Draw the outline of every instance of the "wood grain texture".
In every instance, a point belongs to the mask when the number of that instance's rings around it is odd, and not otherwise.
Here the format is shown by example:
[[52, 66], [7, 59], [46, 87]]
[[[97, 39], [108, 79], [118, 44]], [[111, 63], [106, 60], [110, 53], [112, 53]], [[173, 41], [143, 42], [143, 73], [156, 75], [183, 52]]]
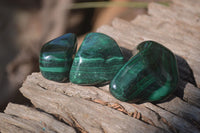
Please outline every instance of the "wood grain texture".
[[[130, 118], [135, 123], [133, 128], [137, 129], [136, 124], [142, 122], [145, 126], [147, 122], [147, 124], [169, 132], [199, 132], [198, 124], [194, 124], [190, 121], [198, 122], [200, 118], [196, 117], [199, 113], [199, 108], [189, 104], [177, 97], [171, 99], [165, 102], [155, 105], [150, 103], [146, 103], [139, 105], [135, 104], [131, 104], [124, 102], [119, 101], [110, 95], [108, 91], [108, 85], [99, 88], [92, 86], [81, 86], [70, 83], [58, 83], [44, 79], [40, 73], [33, 73], [30, 77], [29, 75], [27, 79], [24, 83], [22, 88], [20, 89], [23, 94], [30, 99], [33, 104], [37, 107], [51, 114], [58, 115], [67, 123], [77, 128], [76, 125], [72, 125], [73, 121], [71, 117], [71, 115], [80, 123], [78, 124], [85, 128], [80, 130], [91, 132], [92, 131], [102, 131], [96, 127], [96, 129], [89, 127], [94, 123], [93, 121], [94, 119], [97, 125], [101, 125], [101, 122], [105, 122], [108, 114], [110, 115], [109, 120], [112, 120], [112, 118], [118, 118], [118, 113], [122, 112], [120, 117]], [[112, 132], [116, 131], [115, 129], [110, 130], [103, 126], [104, 131]], [[103, 118], [103, 121], [95, 117], [95, 112], [99, 117]], [[123, 131], [130, 132], [122, 128], [116, 130], [118, 131]], [[86, 115], [89, 120], [84, 120]], [[111, 122], [106, 122], [107, 126]], [[124, 120], [118, 119], [122, 122]], [[122, 123], [126, 123], [126, 120]], [[105, 119], [105, 114], [107, 114]], [[108, 112], [112, 112], [111, 114]], [[112, 116], [115, 114], [116, 116]], [[187, 92], [190, 93], [191, 91]]]
[[186, 0], [173, 0], [173, 5], [171, 6], [175, 7], [180, 6], [185, 10], [195, 13], [200, 13], [200, 7], [199, 9], [200, 1], [196, 0], [188, 0], [190, 1]]
[[[172, 100], [158, 104], [157, 105], [163, 109], [164, 109], [183, 118], [195, 123], [200, 123], [200, 115], [197, 114], [200, 114], [200, 108], [194, 106], [181, 100], [179, 99], [181, 98], [176, 97], [172, 99]], [[200, 124], [197, 125], [200, 126]]]
[[199, 18], [198, 14], [195, 14], [189, 11], [185, 10], [185, 9], [178, 6], [176, 6], [176, 8], [171, 7], [167, 7], [163, 5], [154, 3], [150, 3], [152, 4], [149, 4], [148, 9], [148, 14], [155, 17], [161, 18], [161, 19], [173, 21], [186, 24], [195, 27], [199, 28], [200, 24], [197, 20], [199, 19]]
[[[71, 127], [63, 123], [56, 119], [52, 116], [44, 112], [42, 112], [33, 108], [28, 107], [23, 105], [13, 104], [14, 103], [9, 103], [5, 111], [4, 112], [9, 115], [12, 115], [13, 117], [20, 118], [24, 120], [32, 121], [32, 122], [36, 124], [36, 123], [39, 124], [42, 131], [59, 132], [64, 132], [75, 133], [75, 130]], [[35, 128], [34, 130], [31, 131], [35, 131]]]
[[20, 132], [44, 132], [44, 126], [47, 132], [90, 132], [104, 132], [108, 133], [133, 132], [148, 132], [192, 133], [200, 133], [200, 106], [199, 102], [200, 98], [200, 72], [199, 68], [200, 64], [199, 58], [200, 54], [199, 49], [200, 25], [198, 22], [200, 9], [199, 8], [199, 1], [191, 0], [173, 0], [174, 4], [169, 7], [167, 7], [153, 3], [148, 6], [148, 15], [139, 16], [130, 22], [117, 18], [113, 20], [112, 25], [105, 25], [96, 30], [110, 36], [116, 40], [120, 46], [127, 60], [131, 57], [131, 54], [139, 43], [145, 40], [154, 40], [166, 46], [176, 54], [180, 79], [176, 92], [166, 100], [156, 104], [150, 103], [137, 104], [122, 102], [116, 99], [110, 94], [108, 85], [98, 87], [94, 86], [81, 86], [70, 83], [59, 83], [47, 80], [42, 77], [41, 73], [32, 73], [24, 82], [20, 90], [24, 96], [31, 101], [35, 108], [22, 105], [9, 104], [4, 113], [0, 113], [0, 132], [9, 132], [13, 131]]
[[[46, 81], [40, 74], [33, 74], [36, 76], [30, 76], [25, 82], [20, 90], [27, 98], [31, 99], [31, 101], [36, 107], [41, 109], [51, 114], [57, 115], [67, 123], [72, 126], [79, 129], [82, 132], [134, 132], [149, 132], [166, 132], [163, 130], [147, 124], [143, 122], [123, 114], [123, 113], [109, 107], [104, 106], [100, 104], [96, 104], [95, 102], [78, 97], [72, 96], [74, 94], [68, 95], [67, 90], [69, 89], [65, 83], [62, 84], [62, 88], [66, 88], [61, 91], [65, 93], [58, 93], [57, 89], [51, 90], [48, 89], [48, 86], [43, 86], [40, 81]], [[85, 91], [83, 94], [78, 91], [76, 93], [76, 88], [70, 83], [73, 88], [73, 93], [78, 94], [78, 93], [84, 95]], [[93, 92], [91, 88], [87, 93], [87, 96], [90, 100], [90, 93]], [[32, 79], [37, 79], [38, 82], [32, 82]]]
[[5, 111], [5, 113], [0, 113], [0, 119], [1, 117], [0, 126], [0, 131], [3, 132], [9, 132], [7, 133], [14, 132], [57, 132], [64, 132], [75, 133], [75, 131], [73, 128], [66, 125], [57, 120], [50, 115], [46, 113], [35, 110], [35, 109], [23, 106], [24, 105], [9, 104]]
[[194, 105], [200, 108], [200, 101], [199, 103], [200, 99], [200, 92], [199, 88], [194, 87], [194, 86], [189, 83], [188, 83], [184, 89], [184, 94], [183, 99], [189, 103]]
[[[137, 45], [143, 41], [148, 40], [153, 40], [158, 42], [162, 44], [171, 50], [176, 54], [180, 56], [186, 60], [192, 69], [194, 73], [194, 76], [199, 87], [200, 83], [200, 69], [199, 71], [200, 61], [198, 57], [199, 56], [200, 56], [199, 48], [196, 48], [199, 41], [196, 41], [196, 43], [186, 43], [186, 41], [184, 41], [183, 35], [182, 38], [178, 39], [173, 36], [169, 37], [168, 32], [159, 31], [159, 29], [151, 28], [149, 28], [132, 24], [131, 23], [124, 20], [118, 19], [114, 19], [111, 26], [106, 25], [99, 28], [98, 31], [109, 35], [115, 39], [117, 40], [121, 47], [124, 47], [133, 50]], [[140, 21], [141, 25], [144, 22]], [[196, 44], [193, 46], [189, 46], [193, 44]], [[127, 32], [127, 29], [129, 29], [129, 32]]]

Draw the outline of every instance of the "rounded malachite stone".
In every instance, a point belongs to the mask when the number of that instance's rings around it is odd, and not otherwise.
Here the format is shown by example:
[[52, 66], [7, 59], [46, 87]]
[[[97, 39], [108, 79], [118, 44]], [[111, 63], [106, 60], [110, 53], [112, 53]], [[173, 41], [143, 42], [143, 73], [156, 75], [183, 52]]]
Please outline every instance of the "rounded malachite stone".
[[123, 65], [124, 63], [124, 58], [119, 47], [115, 41], [110, 37], [104, 34], [100, 33], [88, 33], [75, 56], [70, 72], [70, 80], [72, 83], [86, 85], [96, 85], [103, 84], [109, 82]]
[[156, 101], [162, 100], [171, 94], [176, 88], [178, 81], [178, 73], [176, 60], [174, 54], [170, 50], [158, 43], [153, 41], [145, 41], [137, 46], [138, 53], [129, 60], [119, 71], [113, 79], [110, 84], [110, 93], [116, 98], [122, 101], [131, 102], [137, 102], [139, 103], [147, 101], [151, 102]]
[[40, 60], [39, 58], [40, 66], [40, 70], [43, 76], [47, 79], [59, 82], [62, 82], [68, 79], [71, 66], [72, 65], [73, 57], [75, 54], [77, 46], [77, 42], [76, 35], [71, 33], [69, 33], [55, 39], [48, 42], [44, 45], [43, 46], [40, 53]]

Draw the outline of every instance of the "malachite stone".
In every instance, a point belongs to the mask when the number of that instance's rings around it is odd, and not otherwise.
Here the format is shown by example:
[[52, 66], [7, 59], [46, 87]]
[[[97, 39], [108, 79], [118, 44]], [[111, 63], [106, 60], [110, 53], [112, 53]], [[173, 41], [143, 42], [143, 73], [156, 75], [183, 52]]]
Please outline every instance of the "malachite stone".
[[73, 61], [73, 57], [75, 54], [77, 46], [77, 42], [76, 35], [71, 33], [69, 33], [55, 39], [48, 42], [44, 45], [43, 46], [40, 53], [40, 60], [39, 58], [40, 66], [40, 70], [43, 76], [47, 79], [59, 82], [62, 82], [68, 79], [69, 75], [69, 72]]
[[139, 103], [147, 101], [151, 102], [158, 101], [162, 100], [169, 96], [176, 88], [178, 81], [178, 73], [176, 60], [174, 54], [170, 50], [158, 43], [153, 41], [145, 41], [138, 45], [137, 49], [138, 53], [129, 60], [119, 71], [113, 79], [110, 84], [110, 91], [113, 96], [118, 99], [122, 101], [131, 102], [137, 102]]
[[97, 85], [106, 83], [110, 81], [111, 81], [114, 76], [123, 65], [124, 63], [124, 58], [119, 47], [115, 41], [110, 37], [104, 34], [100, 33], [89, 33], [85, 38], [80, 47], [74, 59], [70, 72], [70, 80], [72, 83], [86, 85]]

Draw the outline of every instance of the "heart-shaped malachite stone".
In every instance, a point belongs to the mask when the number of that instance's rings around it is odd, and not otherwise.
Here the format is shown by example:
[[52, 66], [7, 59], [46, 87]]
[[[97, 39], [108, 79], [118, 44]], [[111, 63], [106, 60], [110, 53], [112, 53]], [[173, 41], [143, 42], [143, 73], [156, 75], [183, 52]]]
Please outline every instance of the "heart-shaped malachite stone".
[[77, 42], [76, 35], [71, 33], [69, 33], [55, 39], [48, 42], [44, 45], [43, 46], [40, 53], [40, 60], [39, 58], [40, 66], [40, 70], [43, 76], [47, 79], [55, 81], [62, 82], [69, 78], [69, 72], [72, 64], [73, 58], [73, 57], [75, 54], [77, 46]]
[[70, 72], [70, 80], [71, 82], [76, 84], [91, 85], [103, 84], [104, 83], [109, 82], [123, 65], [124, 63], [124, 59], [120, 49], [116, 42], [110, 37], [104, 34], [100, 33], [89, 33], [85, 38], [80, 47], [74, 59]]
[[113, 79], [110, 84], [110, 91], [113, 96], [118, 99], [122, 101], [133, 102], [139, 102], [150, 101], [150, 102], [162, 100], [171, 94], [176, 88], [178, 81], [178, 73], [176, 60], [174, 54], [170, 50], [158, 43], [153, 41], [145, 41], [138, 45], [137, 49], [139, 52], [128, 61], [119, 71]]

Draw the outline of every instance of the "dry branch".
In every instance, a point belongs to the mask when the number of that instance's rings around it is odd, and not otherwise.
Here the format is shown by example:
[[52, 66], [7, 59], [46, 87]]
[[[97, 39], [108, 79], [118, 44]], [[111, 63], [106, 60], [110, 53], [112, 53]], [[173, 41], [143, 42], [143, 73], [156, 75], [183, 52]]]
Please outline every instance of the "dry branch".
[[[160, 129], [144, 123], [120, 112], [110, 108], [93, 102], [89, 100], [85, 100], [85, 99], [68, 95], [67, 92], [68, 89], [67, 84], [62, 84], [62, 89], [63, 93], [58, 91], [61, 89], [61, 87], [57, 90], [58, 89], [51, 90], [47, 89], [52, 85], [48, 84], [47, 86], [42, 86], [40, 81], [44, 81], [40, 74], [34, 74], [34, 76], [30, 76], [26, 81], [23, 86], [20, 90], [26, 97], [30, 99], [33, 104], [37, 107], [47, 112], [52, 114], [57, 115], [67, 123], [77, 129], [83, 132], [133, 132], [133, 130], [136, 132], [164, 132], [164, 130]], [[86, 91], [88, 99], [90, 97], [90, 93], [93, 93], [92, 88], [91, 91]], [[80, 91], [76, 91], [76, 88], [73, 89], [74, 94], [81, 94]], [[32, 82], [31, 79], [37, 79], [39, 82]], [[82, 93], [83, 97], [86, 94]], [[39, 76], [41, 79], [36, 78]]]
[[[20, 105], [9, 103], [5, 111], [5, 114], [1, 114], [1, 118], [3, 118], [1, 122], [0, 127], [5, 128], [5, 130], [7, 130], [6, 128], [8, 128], [10, 132], [16, 131], [13, 129], [17, 128], [18, 129], [17, 132], [25, 132], [23, 131], [32, 132], [57, 132], [62, 133], [64, 132], [75, 133], [75, 131], [74, 129], [59, 121], [55, 119], [55, 118], [48, 114], [40, 111], [37, 111], [36, 109]], [[2, 128], [0, 131], [4, 132], [4, 130]], [[11, 126], [6, 126], [4, 125], [8, 124]]]
[[143, 133], [148, 132], [156, 133], [154, 132], [191, 133], [200, 133], [200, 106], [199, 102], [200, 98], [200, 90], [196, 87], [195, 79], [199, 88], [200, 86], [200, 72], [199, 68], [200, 64], [199, 56], [200, 56], [198, 44], [199, 44], [200, 25], [197, 21], [199, 18], [198, 13], [200, 12], [199, 7], [195, 5], [195, 0], [188, 1], [174, 0], [174, 6], [166, 7], [153, 3], [149, 5], [149, 15], [139, 16], [131, 22], [119, 19], [114, 19], [111, 26], [106, 25], [99, 28], [98, 31], [111, 36], [116, 40], [125, 52], [124, 55], [128, 55], [127, 51], [130, 53], [139, 43], [145, 40], [154, 40], [161, 43], [170, 49], [176, 54], [180, 78], [179, 84], [177, 88], [177, 92], [173, 94], [170, 98], [163, 102], [156, 104], [148, 103], [138, 104], [122, 102], [114, 98], [109, 92], [109, 85], [99, 87], [91, 86], [81, 86], [70, 83], [59, 83], [47, 80], [42, 77], [41, 73], [34, 73], [26, 78], [20, 90], [24, 96], [28, 98], [38, 110], [34, 108], [13, 104], [9, 104], [4, 113], [0, 113], [0, 132], [9, 132], [13, 130], [18, 132], [43, 132], [44, 130], [48, 132], [89, 132], [107, 132], [112, 133], [119, 132], [141, 132]]
[[[116, 115], [121, 112], [120, 117], [128, 117], [125, 119], [132, 118], [139, 119], [144, 124], [146, 123], [155, 127], [158, 127], [170, 132], [172, 131], [189, 132], [197, 132], [200, 130], [196, 127], [199, 125], [192, 125], [191, 120], [199, 122], [199, 118], [194, 116], [199, 115], [199, 108], [191, 105], [183, 101], [179, 98], [175, 98], [167, 102], [161, 103], [157, 106], [150, 103], [142, 104], [144, 105], [131, 104], [123, 102], [117, 100], [109, 94], [108, 90], [108, 86], [101, 87], [101, 89], [93, 86], [81, 86], [69, 83], [58, 83], [44, 79], [40, 73], [33, 73], [30, 77], [29, 75], [27, 79], [24, 83], [22, 88], [20, 89], [23, 94], [30, 99], [33, 104], [37, 107], [49, 113], [59, 115], [67, 123], [72, 126], [76, 127], [78, 125], [73, 125], [74, 121], [71, 119], [75, 117], [76, 120], [79, 121], [79, 126], [82, 125], [80, 129], [86, 131], [97, 131], [90, 128], [91, 124], [96, 122], [97, 126], [98, 125], [106, 131], [111, 131], [115, 129], [109, 130], [106, 127], [102, 126], [101, 120], [95, 117], [95, 112], [97, 113], [96, 116], [100, 116], [103, 118], [103, 122], [107, 121], [102, 115], [108, 114], [113, 117], [113, 118], [117, 118], [120, 116]], [[86, 113], [87, 114], [89, 121], [82, 121], [85, 117]], [[119, 127], [118, 131], [128, 131], [123, 129]], [[134, 122], [136, 127], [138, 121]], [[107, 112], [114, 112], [112, 115]], [[89, 110], [93, 110], [90, 115]], [[111, 124], [109, 121], [105, 124]], [[113, 120], [110, 116], [109, 120]], [[184, 116], [185, 113], [188, 116]], [[112, 116], [114, 114], [117, 116]], [[163, 108], [159, 108], [159, 106]], [[161, 109], [164, 108], [165, 110]], [[117, 112], [114, 111], [117, 110]]]

